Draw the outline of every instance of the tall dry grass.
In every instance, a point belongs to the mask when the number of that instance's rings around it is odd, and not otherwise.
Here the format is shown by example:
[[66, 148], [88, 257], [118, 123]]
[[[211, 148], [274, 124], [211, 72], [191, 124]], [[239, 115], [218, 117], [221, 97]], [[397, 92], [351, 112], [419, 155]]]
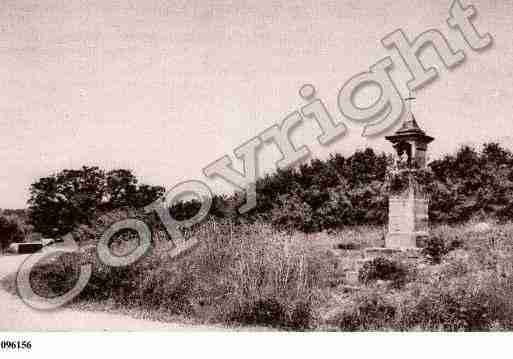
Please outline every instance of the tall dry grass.
[[234, 225], [228, 221], [221, 223], [211, 221], [199, 226], [192, 234], [199, 239], [199, 246], [189, 254], [177, 259], [168, 257], [169, 243], [157, 241], [153, 252], [139, 262], [126, 268], [109, 268], [98, 262], [94, 254], [90, 253], [89, 260], [94, 263], [93, 275], [89, 284], [81, 295], [81, 300], [98, 302], [109, 301], [117, 305], [141, 308], [147, 311], [157, 311], [161, 316], [182, 315], [203, 322], [254, 325], [266, 325], [283, 328], [308, 329], [314, 327], [317, 316], [314, 309], [322, 298], [323, 290], [330, 286], [335, 268], [333, 258], [325, 248], [298, 236], [290, 236], [276, 232], [267, 224]]
[[476, 229], [473, 224], [454, 226], [441, 226], [432, 229], [433, 235], [442, 239], [445, 249], [439, 263], [433, 264], [429, 257], [419, 261], [414, 279], [399, 288], [380, 283], [363, 286], [362, 290], [338, 303], [338, 307], [325, 321], [324, 326], [341, 330], [401, 330], [464, 331], [513, 330], [513, 224], [491, 225], [488, 230]]
[[[354, 228], [332, 235], [325, 233], [288, 235], [276, 231], [270, 226], [262, 223], [235, 225], [229, 221], [219, 222], [210, 221], [199, 226], [189, 234], [198, 237], [199, 245], [192, 252], [179, 258], [168, 258], [169, 242], [157, 240], [153, 251], [137, 263], [125, 268], [106, 267], [97, 261], [93, 250], [84, 258], [76, 258], [75, 263], [87, 261], [93, 263], [93, 277], [78, 299], [78, 304], [87, 304], [97, 309], [131, 309], [155, 319], [174, 320], [178, 316], [202, 323], [218, 323], [234, 325], [262, 325], [291, 330], [325, 329], [348, 330], [513, 330], [513, 224], [494, 225], [478, 229], [472, 225], [451, 227], [441, 226], [432, 229], [437, 248], [441, 248], [439, 262], [429, 257], [419, 259], [411, 277], [399, 286], [392, 283], [381, 273], [375, 273], [380, 280], [365, 281], [357, 291], [345, 291], [340, 275], [345, 266], [361, 256], [361, 248], [378, 244], [382, 236], [380, 228]], [[39, 279], [50, 283], [54, 292], [58, 292], [60, 283], [70, 285], [63, 270], [71, 276], [70, 261], [75, 257], [67, 257], [65, 265], [41, 268]]]

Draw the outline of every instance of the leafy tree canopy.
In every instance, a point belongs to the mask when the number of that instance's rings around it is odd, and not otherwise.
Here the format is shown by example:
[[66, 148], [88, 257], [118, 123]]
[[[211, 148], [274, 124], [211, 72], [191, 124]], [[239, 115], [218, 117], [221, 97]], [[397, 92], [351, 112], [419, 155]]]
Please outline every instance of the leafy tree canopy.
[[84, 167], [78, 170], [64, 170], [56, 174], [41, 178], [30, 186], [29, 213], [29, 218], [36, 231], [48, 236], [55, 236], [65, 234], [78, 225], [83, 224], [88, 225], [93, 218], [99, 213], [110, 211], [123, 206], [134, 207], [141, 207], [149, 204], [164, 193], [164, 187], [139, 184], [137, 179], [130, 170], [120, 169], [106, 172], [98, 167]]

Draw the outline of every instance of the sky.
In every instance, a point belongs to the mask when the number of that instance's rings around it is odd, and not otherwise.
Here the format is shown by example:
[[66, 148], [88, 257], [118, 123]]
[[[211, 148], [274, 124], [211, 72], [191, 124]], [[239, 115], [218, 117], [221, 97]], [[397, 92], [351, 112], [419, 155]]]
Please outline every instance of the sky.
[[[431, 159], [453, 151], [460, 145], [499, 141], [509, 147], [513, 146], [513, 37], [513, 2], [509, 0], [462, 0], [463, 5], [473, 4], [479, 13], [473, 21], [480, 34], [490, 33], [495, 41], [491, 47], [481, 52], [472, 51], [458, 33], [446, 24], [452, 0], [426, 0], [248, 1], [209, 0], [167, 1], [154, 0], [98, 1], [0, 0], [0, 208], [24, 208], [29, 195], [29, 186], [39, 178], [65, 169], [96, 165], [106, 169], [129, 168], [144, 182], [170, 188], [179, 182], [191, 179], [205, 180], [201, 169], [224, 155], [230, 155], [239, 170], [242, 165], [233, 158], [233, 150], [305, 104], [297, 92], [304, 83], [313, 84], [335, 121], [345, 123], [349, 133], [329, 146], [321, 146], [315, 141], [320, 131], [309, 122], [292, 137], [299, 144], [309, 145], [313, 157], [325, 158], [329, 153], [351, 154], [358, 148], [371, 147], [379, 151], [392, 151], [391, 145], [381, 137], [370, 139], [361, 136], [363, 125], [344, 119], [337, 107], [337, 94], [347, 80], [388, 55], [396, 65], [391, 76], [404, 97], [408, 94], [405, 83], [410, 77], [396, 53], [382, 46], [380, 39], [400, 27], [410, 39], [429, 29], [438, 29], [447, 36], [452, 47], [466, 52], [466, 62], [451, 71], [439, 66], [438, 80], [417, 91], [413, 111], [421, 127], [436, 140], [428, 148]], [[263, 172], [272, 171], [281, 154], [270, 144], [258, 154]], [[214, 191], [232, 191], [220, 180], [209, 182]], [[371, 104], [377, 94], [367, 91], [359, 101]], [[436, 56], [429, 48], [422, 56], [430, 62]]]

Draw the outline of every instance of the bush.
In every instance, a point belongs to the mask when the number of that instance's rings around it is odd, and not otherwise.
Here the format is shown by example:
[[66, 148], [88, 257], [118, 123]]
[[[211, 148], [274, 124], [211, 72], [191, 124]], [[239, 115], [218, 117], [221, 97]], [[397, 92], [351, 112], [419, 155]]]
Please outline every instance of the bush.
[[430, 262], [434, 264], [439, 264], [442, 258], [447, 252], [444, 241], [441, 237], [435, 236], [429, 236], [425, 241], [424, 247], [422, 250], [422, 254], [427, 257]]
[[367, 284], [378, 280], [391, 281], [394, 287], [400, 287], [406, 282], [409, 272], [405, 265], [395, 261], [382, 257], [377, 257], [365, 263], [359, 271], [358, 276], [359, 281], [365, 284]]
[[446, 252], [448, 253], [454, 250], [460, 249], [463, 248], [464, 244], [463, 240], [459, 239], [454, 239], [450, 240], [448, 245], [446, 247]]
[[254, 302], [245, 304], [241, 307], [234, 310], [230, 318], [230, 320], [238, 323], [250, 325], [264, 325], [278, 327], [284, 324], [286, 320], [286, 308], [274, 298], [268, 298], [264, 299], [260, 299]]
[[439, 264], [444, 256], [450, 252], [454, 250], [462, 248], [464, 244], [462, 239], [458, 238], [450, 238], [445, 240], [440, 236], [434, 235], [426, 238], [423, 245], [422, 254], [433, 264]]
[[345, 331], [372, 330], [381, 330], [393, 327], [393, 323], [396, 312], [395, 306], [387, 301], [380, 293], [374, 292], [364, 292], [353, 299], [349, 307], [341, 313], [335, 316], [335, 318], [329, 321], [339, 329]]
[[459, 277], [449, 278], [443, 276], [438, 280], [423, 285], [411, 293], [414, 297], [403, 301], [401, 324], [402, 328], [421, 328], [425, 330], [434, 330], [455, 331], [459, 330], [472, 331], [481, 331], [501, 328], [511, 330], [513, 322], [513, 314], [511, 304], [512, 286], [513, 282], [510, 278], [506, 280], [498, 278], [493, 272], [479, 271], [475, 273], [469, 273]]
[[248, 303], [235, 309], [229, 318], [229, 321], [247, 325], [261, 325], [290, 330], [306, 330], [311, 328], [313, 320], [313, 310], [310, 302], [302, 300], [298, 301], [295, 305], [292, 305], [292, 310], [286, 305], [275, 298], [264, 298]]
[[283, 204], [283, 205], [272, 210], [271, 214], [273, 226], [281, 231], [286, 231], [290, 234], [297, 230], [300, 230], [304, 232], [312, 232], [317, 231], [321, 228], [313, 221], [312, 214], [312, 209], [310, 205], [302, 201], [302, 199], [295, 195], [289, 196], [283, 196], [280, 200]]
[[313, 310], [311, 302], [303, 300], [296, 303], [296, 304], [291, 314], [289, 319], [286, 323], [288, 328], [294, 330], [303, 330], [310, 329], [314, 320]]
[[55, 296], [62, 295], [72, 289], [78, 279], [80, 271], [79, 265], [80, 261], [79, 255], [74, 253], [55, 253], [41, 260], [31, 273], [30, 280], [32, 288], [36, 294], [46, 298], [51, 298]]

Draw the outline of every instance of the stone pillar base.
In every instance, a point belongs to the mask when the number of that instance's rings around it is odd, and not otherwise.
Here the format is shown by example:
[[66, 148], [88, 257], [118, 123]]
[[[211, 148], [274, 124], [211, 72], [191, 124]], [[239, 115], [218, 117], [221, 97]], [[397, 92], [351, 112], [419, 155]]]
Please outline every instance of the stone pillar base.
[[385, 240], [385, 248], [414, 248], [423, 247], [424, 239], [428, 236], [427, 232], [417, 232], [413, 233], [399, 232], [394, 233], [387, 233]]
[[372, 247], [370, 248], [366, 248], [364, 252], [364, 259], [360, 261], [364, 262], [379, 257], [384, 257], [386, 258], [403, 260], [411, 258], [418, 258], [421, 254], [422, 248], [414, 247], [404, 248], [390, 248]]

